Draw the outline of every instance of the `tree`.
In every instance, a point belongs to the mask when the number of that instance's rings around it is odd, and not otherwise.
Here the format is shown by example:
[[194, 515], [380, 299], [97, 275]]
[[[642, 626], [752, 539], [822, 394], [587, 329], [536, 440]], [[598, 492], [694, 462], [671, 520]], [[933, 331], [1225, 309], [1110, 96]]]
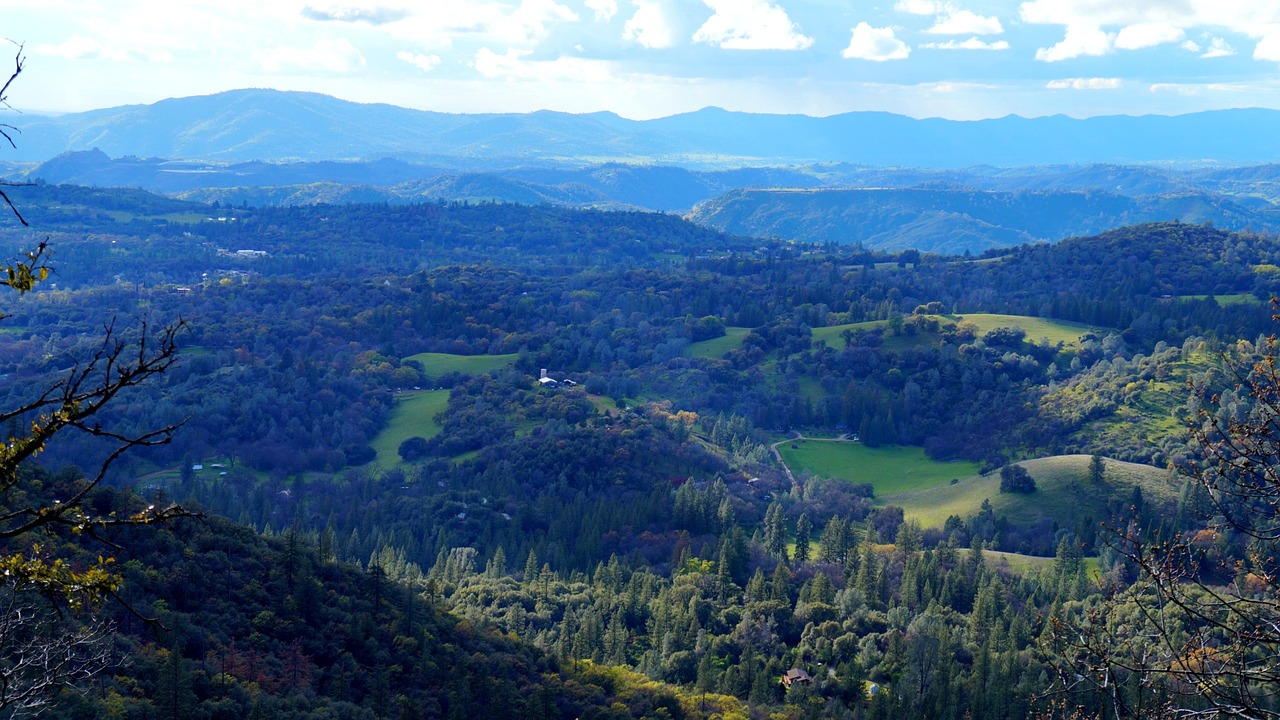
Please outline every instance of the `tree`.
[[1137, 518], [1112, 531], [1117, 549], [1139, 573], [1138, 581], [1071, 617], [1053, 619], [1053, 635], [1068, 661], [1060, 671], [1061, 690], [1106, 698], [1100, 710], [1110, 716], [1280, 718], [1280, 491], [1280, 345], [1274, 335], [1268, 338], [1252, 360], [1224, 359], [1236, 378], [1236, 397], [1249, 400], [1215, 408], [1217, 396], [1201, 412], [1190, 436], [1195, 458], [1183, 470], [1202, 489], [1209, 509], [1193, 527], [1181, 528], [1164, 537], [1145, 532]]
[[[121, 578], [112, 571], [112, 557], [101, 557], [86, 566], [58, 557], [58, 537], [93, 537], [115, 547], [102, 535], [115, 527], [147, 524], [192, 514], [178, 506], [102, 512], [89, 503], [115, 462], [131, 449], [169, 443], [179, 424], [135, 434], [117, 431], [99, 421], [96, 416], [130, 389], [165, 373], [177, 359], [177, 338], [185, 325], [180, 322], [155, 330], [145, 321], [133, 331], [124, 331], [108, 322], [94, 351], [45, 387], [31, 387], [28, 401], [0, 412], [0, 426], [14, 428], [0, 445], [0, 618], [0, 713], [35, 711], [63, 687], [88, 678], [106, 665], [110, 629], [85, 612], [116, 594]], [[53, 498], [30, 463], [60, 435], [82, 433], [105, 442], [107, 450], [91, 475], [60, 477]], [[22, 257], [0, 267], [0, 285], [23, 297], [50, 276], [49, 247], [43, 242]], [[7, 90], [23, 69], [24, 59], [20, 45], [13, 72], [0, 89], [0, 103], [7, 105]], [[0, 196], [23, 225], [28, 224], [2, 189]], [[12, 144], [8, 126], [0, 126], [0, 134]]]
[[1106, 468], [1104, 459], [1098, 455], [1093, 455], [1090, 459], [1088, 470], [1090, 479], [1094, 484], [1102, 484], [1105, 480]]
[[807, 514], [802, 513], [800, 517], [797, 521], [795, 537], [795, 553], [794, 560], [797, 565], [802, 565], [808, 562], [810, 557], [811, 543], [812, 524], [808, 518]]
[[406, 461], [412, 462], [423, 458], [430, 454], [431, 446], [426, 438], [419, 436], [414, 436], [407, 439], [400, 444], [397, 451], [401, 458]]
[[1001, 479], [1000, 486], [1000, 493], [1031, 493], [1036, 491], [1036, 485], [1034, 480], [1026, 469], [1019, 464], [1005, 465], [1000, 472]]

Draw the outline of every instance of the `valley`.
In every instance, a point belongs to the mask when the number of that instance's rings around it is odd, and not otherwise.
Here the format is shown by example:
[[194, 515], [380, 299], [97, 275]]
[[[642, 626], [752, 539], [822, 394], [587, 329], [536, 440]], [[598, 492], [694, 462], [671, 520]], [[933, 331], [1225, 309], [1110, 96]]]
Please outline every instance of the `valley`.
[[[1125, 709], [1167, 703], [1178, 712], [1209, 712], [1219, 701], [1169, 669], [1200, 646], [1234, 659], [1255, 657], [1233, 623], [1164, 612], [1163, 598], [1240, 598], [1277, 608], [1268, 542], [1247, 519], [1266, 515], [1277, 357], [1272, 299], [1280, 290], [1273, 165], [1224, 166], [1267, 114], [1234, 114], [1240, 137], [1204, 139], [1221, 163], [1117, 164], [1142, 157], [1142, 118], [1114, 122], [1096, 158], [1022, 153], [978, 166], [961, 153], [928, 167], [897, 166], [828, 130], [888, 133], [882, 152], [934, 152], [974, 129], [1093, 133], [1094, 122], [1006, 119], [964, 126], [858, 114], [819, 119], [705, 111], [637, 124], [612, 115], [441, 116], [266, 90], [32, 122], [31, 147], [62, 154], [10, 162], [6, 190], [25, 220], [0, 227], [13, 274], [1, 311], [0, 404], [16, 458], [26, 429], [73, 416], [89, 394], [49, 410], [53, 389], [79, 376], [107, 333], [141, 362], [173, 326], [172, 365], [122, 389], [92, 418], [40, 445], [38, 461], [15, 465], [0, 518], [1, 561], [34, 578], [48, 568], [93, 581], [40, 625], [49, 646], [98, 631], [90, 691], [53, 694], [49, 717], [510, 718], [991, 718], [1064, 717], [1147, 717]], [[253, 134], [264, 109], [282, 108], [308, 131]], [[220, 136], [182, 122], [191, 116], [222, 123]], [[156, 125], [144, 144], [128, 129], [142, 117]], [[156, 437], [119, 454], [109, 440]], [[1080, 679], [1101, 671], [1114, 695]], [[92, 129], [98, 149], [71, 144]], [[930, 127], [929, 142], [901, 140]]]
[[[788, 717], [954, 716], [967, 707], [1010, 719], [1035, 712], [1069, 654], [1047, 648], [1048, 614], [1064, 618], [1098, 601], [1097, 583], [1134, 579], [1134, 566], [1109, 538], [1126, 523], [1145, 538], [1172, 526], [1199, 533], [1205, 504], [1188, 470], [1204, 451], [1187, 438], [1201, 413], [1242, 412], [1249, 398], [1233, 388], [1229, 365], [1259, 357], [1273, 328], [1266, 303], [1280, 251], [1272, 236], [1177, 222], [1147, 223], [1052, 244], [1025, 244], [975, 257], [729, 236], [662, 214], [461, 202], [208, 209], [134, 191], [37, 185], [22, 201], [57, 247], [50, 283], [11, 305], [1, 366], [8, 405], [59, 374], [108, 318], [186, 318], [182, 358], [159, 384], [137, 387], [102, 420], [131, 433], [165, 418], [186, 422], [170, 443], [125, 455], [108, 478], [112, 495], [178, 502], [239, 524], [174, 525], [119, 556], [132, 605], [165, 604], [160, 644], [113, 609], [141, 666], [173, 672], [189, 712], [391, 712], [391, 701], [433, 717], [462, 711], [533, 713], [551, 706], [589, 714], [618, 699], [688, 717], [779, 712]], [[114, 678], [99, 697], [75, 700], [87, 712], [146, 713], [173, 684]], [[499, 694], [441, 687], [440, 644], [483, 648], [468, 677], [506, 677]], [[70, 477], [104, 452], [91, 436], [51, 442], [41, 461]], [[260, 584], [276, 599], [210, 608], [197, 597]], [[347, 612], [375, 646], [357, 650], [323, 618]], [[807, 688], [784, 690], [778, 679], [790, 668], [832, 669]], [[1032, 492], [1003, 490], [1009, 467], [1025, 469]], [[0, 237], [16, 253], [32, 236], [11, 228]], [[193, 567], [162, 583], [151, 566]], [[927, 655], [938, 661], [925, 676], [907, 668]], [[202, 547], [175, 566], [174, 547]], [[894, 689], [867, 697], [867, 683]]]

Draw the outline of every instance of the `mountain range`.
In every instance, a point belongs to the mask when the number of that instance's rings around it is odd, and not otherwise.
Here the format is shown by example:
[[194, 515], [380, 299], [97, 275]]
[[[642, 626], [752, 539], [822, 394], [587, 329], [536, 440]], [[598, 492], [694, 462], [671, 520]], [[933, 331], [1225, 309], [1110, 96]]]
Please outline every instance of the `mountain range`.
[[9, 160], [6, 179], [99, 187], [138, 188], [196, 202], [237, 206], [379, 203], [394, 205], [439, 201], [492, 202], [683, 213], [694, 222], [735, 234], [957, 254], [1096, 233], [1118, 225], [1174, 219], [1228, 228], [1280, 231], [1280, 163], [1280, 144], [1270, 133], [1280, 112], [1237, 110], [1173, 117], [1003, 119], [971, 122], [913, 119], [879, 113], [855, 113], [825, 118], [737, 113], [714, 109], [649, 121], [631, 121], [609, 114], [448, 115], [380, 105], [361, 105], [311, 93], [245, 90], [55, 117], [31, 117], [22, 126], [17, 160]]
[[713, 108], [652, 120], [630, 120], [611, 113], [571, 114], [543, 111], [526, 114], [452, 114], [415, 110], [383, 104], [360, 104], [312, 93], [248, 89], [56, 116], [25, 115], [14, 123], [21, 132], [19, 147], [6, 157], [22, 161], [44, 161], [66, 151], [100, 149], [108, 155], [234, 161], [327, 160], [392, 157], [423, 162], [438, 160], [481, 162], [492, 159], [596, 163], [613, 160], [707, 167], [835, 162], [889, 166], [958, 167], [981, 164], [1005, 166], [1068, 163], [1206, 162], [1252, 164], [1280, 160], [1280, 140], [1274, 132], [1280, 111], [1257, 109], [1222, 110], [1175, 116], [1118, 116], [1077, 119], [1061, 116], [960, 121], [912, 118], [880, 112], [857, 112], [825, 117], [744, 113]]

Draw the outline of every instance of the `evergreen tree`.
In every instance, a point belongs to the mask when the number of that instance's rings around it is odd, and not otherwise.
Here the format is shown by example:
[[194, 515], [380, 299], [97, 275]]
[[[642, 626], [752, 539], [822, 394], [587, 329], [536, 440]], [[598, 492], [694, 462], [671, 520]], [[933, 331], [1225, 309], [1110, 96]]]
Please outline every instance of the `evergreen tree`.
[[810, 549], [812, 525], [808, 518], [807, 514], [802, 513], [797, 522], [796, 527], [794, 560], [797, 565], [802, 565], [808, 562], [810, 558]]

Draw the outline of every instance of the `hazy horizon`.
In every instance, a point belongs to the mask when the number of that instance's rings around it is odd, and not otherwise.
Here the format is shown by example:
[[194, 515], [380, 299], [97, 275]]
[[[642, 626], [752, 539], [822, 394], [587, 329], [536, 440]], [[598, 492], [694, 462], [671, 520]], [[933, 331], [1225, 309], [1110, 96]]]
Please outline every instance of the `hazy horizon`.
[[1174, 7], [1154, 7], [1142, 0], [1122, 0], [1099, 6], [1095, 0], [902, 0], [874, 8], [818, 0], [467, 0], [427, 9], [403, 0], [328, 2], [167, 2], [124, 0], [106, 6], [66, 0], [36, 4], [15, 4], [6, 12], [6, 37], [26, 45], [27, 70], [10, 92], [13, 106], [27, 112], [68, 113], [251, 87], [318, 92], [351, 101], [451, 113], [611, 112], [630, 119], [664, 117], [712, 106], [735, 111], [825, 116], [863, 110], [960, 120], [1004, 117], [1170, 115], [1239, 107], [1280, 108], [1280, 6], [1255, 0], [1226, 5], [1205, 0], [1189, 0]]

